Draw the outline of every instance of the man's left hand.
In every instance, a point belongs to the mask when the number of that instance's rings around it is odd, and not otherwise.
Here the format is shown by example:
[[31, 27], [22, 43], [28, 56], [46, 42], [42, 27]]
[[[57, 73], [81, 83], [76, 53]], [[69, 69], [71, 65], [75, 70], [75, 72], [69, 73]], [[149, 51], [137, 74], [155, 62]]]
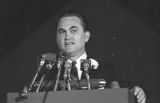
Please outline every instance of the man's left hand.
[[140, 103], [146, 103], [146, 95], [142, 88], [138, 87], [140, 86], [135, 86], [132, 90], [137, 99], [137, 102]]

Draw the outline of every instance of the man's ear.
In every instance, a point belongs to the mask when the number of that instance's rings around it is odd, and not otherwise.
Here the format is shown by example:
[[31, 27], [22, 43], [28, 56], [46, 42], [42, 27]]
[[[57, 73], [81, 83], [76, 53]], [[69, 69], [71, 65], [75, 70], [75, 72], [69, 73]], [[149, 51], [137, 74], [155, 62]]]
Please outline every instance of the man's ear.
[[86, 31], [85, 34], [85, 42], [89, 42], [88, 41], [90, 38], [90, 31]]

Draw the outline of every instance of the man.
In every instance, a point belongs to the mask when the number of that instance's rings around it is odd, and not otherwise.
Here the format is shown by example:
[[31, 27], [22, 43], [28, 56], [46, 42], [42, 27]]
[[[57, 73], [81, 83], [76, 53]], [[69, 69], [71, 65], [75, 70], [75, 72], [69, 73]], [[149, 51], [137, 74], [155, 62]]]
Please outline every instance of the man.
[[[87, 27], [87, 25], [83, 17], [78, 14], [74, 12], [66, 12], [58, 19], [57, 24], [57, 28], [56, 32], [57, 32], [56, 38], [58, 46], [61, 52], [63, 52], [68, 57], [70, 61], [76, 61], [77, 63], [78, 74], [78, 78], [81, 79], [82, 75], [82, 71], [80, 69], [80, 60], [82, 59], [86, 59], [87, 57], [86, 49], [85, 46], [88, 41], [90, 38], [90, 32]], [[140, 87], [136, 86], [131, 90], [133, 92], [137, 99], [137, 102], [140, 103], [146, 103], [146, 97], [144, 92]], [[113, 85], [116, 84], [117, 87], [115, 88], [119, 88], [119, 86], [118, 82], [114, 81], [110, 83]], [[95, 75], [97, 75], [96, 73]]]

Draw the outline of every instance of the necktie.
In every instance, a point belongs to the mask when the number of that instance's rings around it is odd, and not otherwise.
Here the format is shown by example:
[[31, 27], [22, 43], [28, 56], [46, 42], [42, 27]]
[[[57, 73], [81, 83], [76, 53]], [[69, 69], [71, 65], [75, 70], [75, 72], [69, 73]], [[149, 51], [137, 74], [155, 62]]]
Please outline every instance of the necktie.
[[76, 65], [76, 61], [73, 61], [72, 64], [71, 73], [70, 71], [71, 75], [71, 79], [74, 80], [78, 80], [78, 74]]

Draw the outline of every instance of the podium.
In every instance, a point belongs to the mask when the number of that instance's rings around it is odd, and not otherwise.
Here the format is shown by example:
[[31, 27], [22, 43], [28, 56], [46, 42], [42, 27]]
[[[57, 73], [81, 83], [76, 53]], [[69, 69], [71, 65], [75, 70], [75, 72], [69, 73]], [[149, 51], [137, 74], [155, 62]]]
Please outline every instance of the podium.
[[127, 88], [122, 88], [118, 89], [101, 89], [83, 90], [79, 90], [65, 91], [61, 91], [51, 92], [53, 91], [48, 92], [44, 92], [34, 93], [30, 92], [28, 95], [28, 98], [22, 101], [18, 102], [17, 102], [14, 100], [18, 97], [18, 93], [8, 93], [7, 96], [7, 103], [135, 103], [135, 98], [133, 94], [129, 92]]

